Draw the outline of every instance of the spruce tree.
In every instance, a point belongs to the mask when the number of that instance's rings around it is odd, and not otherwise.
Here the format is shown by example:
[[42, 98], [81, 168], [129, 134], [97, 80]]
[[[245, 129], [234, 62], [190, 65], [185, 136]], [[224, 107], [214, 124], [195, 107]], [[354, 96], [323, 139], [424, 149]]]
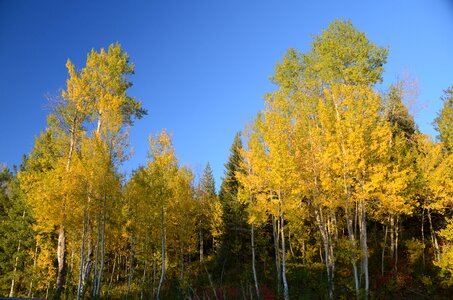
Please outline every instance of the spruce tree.
[[223, 232], [221, 242], [220, 254], [218, 258], [218, 263], [221, 268], [221, 281], [229, 281], [238, 284], [244, 279], [238, 277], [249, 271], [250, 257], [251, 252], [249, 242], [250, 239], [245, 205], [238, 201], [238, 192], [240, 184], [236, 173], [244, 171], [240, 169], [244, 162], [241, 153], [243, 147], [240, 133], [237, 133], [230, 149], [230, 155], [225, 167], [224, 177], [219, 192], [219, 197], [223, 212]]

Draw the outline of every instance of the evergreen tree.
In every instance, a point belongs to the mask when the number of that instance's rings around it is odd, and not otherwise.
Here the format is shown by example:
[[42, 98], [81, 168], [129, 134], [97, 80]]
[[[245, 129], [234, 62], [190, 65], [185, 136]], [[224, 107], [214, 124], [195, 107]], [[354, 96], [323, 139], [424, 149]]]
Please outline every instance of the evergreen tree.
[[198, 209], [199, 249], [200, 259], [201, 263], [205, 254], [213, 253], [216, 249], [217, 239], [220, 235], [221, 229], [221, 208], [215, 189], [215, 182], [212, 170], [209, 163], [208, 163], [205, 168], [199, 183], [197, 196], [199, 208]]
[[248, 265], [250, 261], [249, 231], [247, 222], [246, 205], [238, 200], [238, 192], [240, 187], [240, 183], [237, 177], [237, 172], [242, 172], [241, 168], [244, 164], [241, 154], [243, 147], [240, 133], [237, 133], [230, 149], [230, 155], [225, 166], [224, 177], [220, 188], [219, 197], [222, 209], [223, 221], [223, 231], [221, 239], [221, 247], [217, 262], [221, 268], [221, 281], [227, 281], [237, 283], [244, 278], [239, 279], [238, 277], [249, 271]]

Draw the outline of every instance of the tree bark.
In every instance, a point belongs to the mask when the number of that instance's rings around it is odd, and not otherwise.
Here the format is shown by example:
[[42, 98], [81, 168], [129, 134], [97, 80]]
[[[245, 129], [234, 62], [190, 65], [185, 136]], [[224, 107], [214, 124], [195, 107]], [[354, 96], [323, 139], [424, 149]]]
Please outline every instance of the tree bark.
[[280, 245], [279, 238], [280, 234], [279, 229], [279, 220], [272, 216], [273, 233], [274, 245], [275, 256], [275, 260], [277, 275], [277, 298], [281, 297], [280, 296], [281, 284], [281, 268], [280, 270], [281, 264], [280, 265], [279, 243]]
[[281, 240], [282, 254], [282, 276], [284, 292], [284, 298], [285, 300], [289, 300], [289, 292], [287, 280], [286, 275], [286, 250], [285, 245], [284, 226], [284, 218], [285, 217], [281, 216], [281, 234], [282, 242]]
[[38, 242], [36, 242], [35, 251], [34, 250], [33, 267], [33, 273], [31, 277], [30, 282], [28, 294], [28, 298], [32, 298], [33, 296], [32, 290], [33, 286], [33, 282], [35, 277], [36, 271], [37, 256], [38, 252]]
[[144, 263], [144, 268], [142, 277], [141, 290], [140, 299], [143, 299], [144, 297], [144, 291], [146, 275], [146, 270], [147, 266], [146, 263], [146, 259]]
[[424, 215], [425, 209], [423, 205], [422, 210], [422, 214], [421, 231], [422, 243], [423, 247], [422, 252], [422, 258], [423, 268], [425, 268], [425, 263], [426, 265], [425, 258], [425, 242], [424, 225], [425, 218]]
[[13, 277], [11, 283], [10, 291], [9, 296], [10, 298], [14, 297], [14, 296], [15, 278], [16, 274], [19, 257], [19, 254], [21, 246], [21, 241], [20, 239], [18, 243], [17, 254], [15, 260], [15, 262], [13, 272]]
[[382, 249], [381, 264], [381, 276], [384, 276], [384, 265], [385, 249], [387, 241], [388, 230], [388, 226], [386, 224], [385, 226], [385, 232], [384, 241]]
[[126, 300], [127, 300], [130, 292], [131, 283], [132, 279], [133, 269], [134, 251], [134, 236], [133, 234], [131, 239], [130, 258], [129, 267], [128, 282], [127, 289]]
[[199, 239], [200, 243], [200, 251], [199, 249], [200, 257], [200, 262], [203, 262], [204, 256], [204, 240], [203, 236], [202, 221], [200, 221]]
[[252, 257], [252, 268], [254, 279], [256, 293], [257, 299], [260, 299], [259, 285], [258, 282], [256, 270], [255, 251], [254, 231], [254, 225], [252, 222], [251, 227], [251, 239]]
[[117, 258], [117, 254], [115, 251], [114, 260], [113, 258], [113, 263], [111, 275], [107, 289], [107, 297], [108, 299], [110, 288], [113, 280], [116, 264]]
[[99, 257], [100, 229], [100, 216], [98, 213], [97, 224], [97, 233], [96, 240], [95, 253], [94, 270], [92, 287], [91, 292], [91, 297], [92, 299], [96, 298], [97, 294], [97, 286], [98, 280], [97, 282], [98, 272], [98, 263]]
[[161, 241], [162, 247], [161, 252], [162, 250], [161, 257], [162, 255], [161, 272], [161, 278], [160, 278], [158, 290], [157, 295], [157, 299], [161, 300], [161, 291], [164, 279], [165, 273], [165, 236], [164, 217], [164, 209], [162, 205], [161, 218]]
[[348, 207], [347, 205], [346, 207], [346, 220], [347, 228], [349, 239], [351, 250], [351, 263], [353, 268], [353, 272], [354, 284], [356, 293], [356, 297], [359, 298], [359, 282], [358, 277], [357, 266], [355, 256], [356, 244], [352, 221]]
[[86, 258], [83, 269], [82, 278], [80, 297], [80, 298], [84, 298], [85, 294], [87, 290], [89, 278], [90, 276], [93, 263], [92, 262], [93, 249], [92, 240], [91, 229], [90, 218], [87, 214], [86, 219], [87, 237], [88, 241]]
[[105, 236], [106, 216], [106, 196], [104, 193], [103, 212], [102, 228], [101, 241], [101, 263], [100, 265], [97, 286], [96, 294], [98, 297], [101, 293], [101, 289], [103, 270], [105, 262]]
[[65, 279], [66, 253], [66, 243], [65, 229], [63, 225], [60, 225], [58, 237], [57, 255], [58, 265], [58, 269], [56, 285], [56, 289], [53, 295], [53, 300], [57, 300], [60, 299], [64, 284]]
[[365, 299], [368, 299], [369, 291], [369, 283], [368, 260], [368, 253], [367, 240], [366, 217], [366, 210], [365, 205], [363, 200], [362, 199], [359, 203], [360, 225], [359, 227], [360, 231], [360, 240], [362, 251], [362, 272], [364, 273], [365, 277]]
[[81, 252], [80, 260], [79, 273], [78, 285], [77, 290], [76, 300], [80, 300], [81, 296], [82, 280], [83, 276], [84, 256], [85, 240], [86, 222], [86, 218], [84, 214], [82, 233]]
[[399, 232], [399, 219], [397, 215], [395, 225], [395, 260], [394, 269], [395, 273], [397, 272], [398, 268], [398, 250]]
[[440, 252], [438, 243], [436, 235], [434, 231], [432, 221], [431, 214], [431, 210], [429, 209], [427, 210], [428, 214], [428, 218], [430, 227], [431, 238], [432, 244], [434, 248], [435, 252], [435, 257], [436, 261], [440, 262]]
[[329, 289], [329, 298], [333, 300], [334, 294], [334, 282], [333, 278], [334, 268], [334, 263], [333, 248], [331, 244], [330, 232], [326, 225], [323, 215], [322, 208], [315, 208], [315, 215], [317, 224], [320, 231], [323, 243], [325, 256], [325, 262], [328, 281]]
[[153, 253], [153, 273], [151, 289], [152, 293], [152, 297], [154, 300], [155, 294], [155, 283], [157, 268], [157, 260], [156, 255], [157, 249], [155, 249], [155, 251]]

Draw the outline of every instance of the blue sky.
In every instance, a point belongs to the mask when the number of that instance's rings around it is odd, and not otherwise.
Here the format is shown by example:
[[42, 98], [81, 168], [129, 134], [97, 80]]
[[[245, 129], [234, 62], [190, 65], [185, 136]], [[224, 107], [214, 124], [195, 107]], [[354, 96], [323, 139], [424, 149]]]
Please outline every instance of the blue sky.
[[414, 1], [135, 1], [44, 1], [0, 0], [0, 131], [1, 135], [0, 161], [10, 166], [20, 163], [22, 155], [30, 152], [36, 135], [45, 128], [46, 114], [46, 95], [56, 95], [64, 87], [67, 76], [65, 62], [69, 58], [80, 68], [84, 66], [86, 55], [92, 48], [98, 50], [118, 41], [136, 66], [136, 73], [130, 78], [134, 84], [129, 93], [142, 101], [149, 114], [144, 119], [136, 121], [131, 131], [130, 142], [135, 154], [121, 169], [128, 172], [146, 161], [148, 136], [165, 128], [173, 134], [173, 142], [181, 162], [200, 174], [207, 162], [211, 163], [218, 186], [234, 135], [246, 125], [263, 106], [263, 95], [274, 88], [269, 79], [275, 66], [288, 48], [293, 47], [303, 52], [308, 51], [312, 35], [316, 35], [332, 21], [337, 18], [349, 19], [376, 44], [391, 47], [384, 77], [384, 86], [409, 74], [418, 81], [419, 95], [414, 111], [418, 125], [423, 132], [435, 135], [431, 123], [441, 105], [440, 97], [444, 89], [453, 84], [453, 2], [448, 0]]

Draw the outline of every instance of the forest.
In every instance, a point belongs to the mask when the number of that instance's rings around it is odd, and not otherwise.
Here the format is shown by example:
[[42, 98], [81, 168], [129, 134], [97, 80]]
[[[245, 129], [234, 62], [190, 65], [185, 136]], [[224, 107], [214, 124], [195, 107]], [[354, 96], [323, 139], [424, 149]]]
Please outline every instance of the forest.
[[120, 167], [130, 156], [129, 129], [148, 114], [140, 100], [128, 95], [134, 66], [119, 43], [88, 53], [85, 66], [77, 67], [68, 59], [66, 85], [60, 95], [51, 101], [46, 126], [35, 139], [34, 145], [18, 167], [0, 166], [0, 296], [48, 299], [407, 299], [448, 299], [453, 291], [453, 87], [446, 87], [442, 99], [443, 106], [433, 124], [438, 134], [435, 138], [420, 132], [410, 112], [412, 99], [409, 82], [404, 80], [382, 84], [389, 49], [375, 44], [349, 21], [336, 20], [313, 39], [306, 53], [290, 48], [276, 65], [271, 80], [275, 88], [264, 96], [264, 107], [248, 125], [234, 136], [219, 191], [216, 190], [212, 168], [208, 162], [201, 177], [197, 180], [192, 170], [179, 162], [169, 132], [149, 133], [148, 160], [126, 177]]

